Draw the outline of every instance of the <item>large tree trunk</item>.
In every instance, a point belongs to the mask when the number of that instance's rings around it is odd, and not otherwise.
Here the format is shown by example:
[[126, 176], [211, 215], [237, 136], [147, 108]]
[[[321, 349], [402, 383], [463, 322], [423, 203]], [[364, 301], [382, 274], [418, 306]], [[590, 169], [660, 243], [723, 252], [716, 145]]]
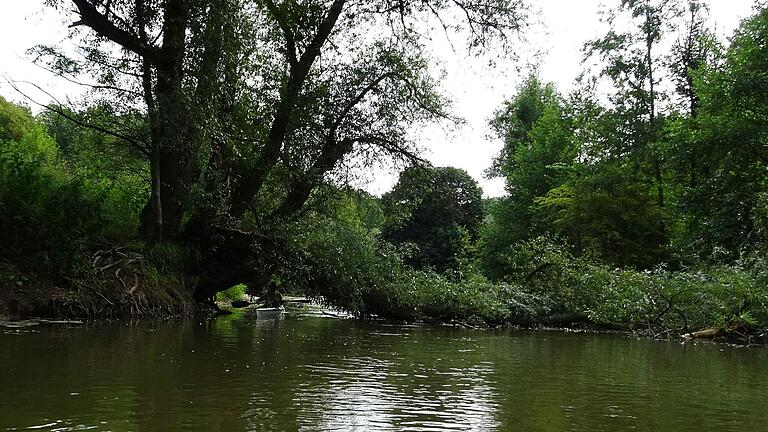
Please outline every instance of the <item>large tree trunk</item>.
[[225, 49], [237, 50], [237, 37], [231, 27], [226, 25], [228, 17], [234, 17], [237, 12], [233, 0], [219, 0], [211, 2], [204, 34], [205, 44], [199, 68], [195, 76], [197, 84], [194, 92], [193, 115], [196, 120], [192, 122], [192, 135], [195, 142], [209, 146], [206, 168], [200, 180], [206, 199], [192, 208], [189, 220], [185, 225], [183, 235], [187, 240], [196, 241], [206, 236], [206, 232], [224, 224], [223, 220], [229, 205], [229, 195], [232, 159], [231, 145], [227, 134], [239, 128], [233, 124], [233, 114], [237, 96], [236, 86], [242, 83], [238, 75], [235, 55], [225, 56]]
[[154, 135], [151, 160], [159, 183], [159, 201], [155, 190], [142, 211], [140, 233], [145, 239], [175, 238], [179, 235], [183, 218], [188, 202], [189, 189], [198, 176], [197, 145], [190, 137], [189, 128], [190, 123], [189, 104], [184, 91], [184, 61], [186, 50], [186, 35], [189, 10], [185, 0], [168, 0], [164, 9], [163, 42], [159, 57], [155, 62], [156, 73], [155, 96], [157, 128]]

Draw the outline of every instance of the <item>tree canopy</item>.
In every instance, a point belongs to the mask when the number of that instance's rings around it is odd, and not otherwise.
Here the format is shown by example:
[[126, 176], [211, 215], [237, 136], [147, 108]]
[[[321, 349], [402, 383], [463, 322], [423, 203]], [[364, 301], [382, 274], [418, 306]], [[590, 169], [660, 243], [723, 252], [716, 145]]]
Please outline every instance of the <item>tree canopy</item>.
[[[299, 291], [359, 314], [453, 322], [466, 316], [488, 323], [530, 322], [543, 314], [575, 314], [597, 323], [653, 327], [663, 322], [688, 330], [689, 323], [716, 323], [722, 329], [750, 329], [768, 321], [765, 246], [768, 236], [767, 127], [768, 13], [761, 3], [728, 41], [719, 41], [702, 2], [691, 0], [620, 0], [603, 15], [606, 33], [584, 45], [583, 71], [573, 91], [563, 92], [533, 72], [522, 77], [513, 96], [496, 108], [488, 126], [500, 147], [486, 174], [503, 179], [505, 195], [485, 200], [476, 180], [460, 168], [430, 166], [411, 132], [428, 124], [458, 124], [425, 45], [430, 29], [466, 40], [469, 50], [510, 51], [526, 20], [527, 7], [518, 0], [383, 0], [365, 3], [345, 0], [48, 0], [72, 26], [66, 47], [38, 46], [31, 51], [39, 65], [91, 88], [84, 102], [70, 106], [53, 101], [41, 115], [0, 98], [0, 268], [48, 275], [52, 303], [88, 310], [172, 311], [171, 304], [209, 303], [214, 295], [229, 288], [277, 299], [275, 291]], [[386, 161], [404, 168], [395, 187], [380, 198], [360, 190], [355, 177]], [[9, 279], [0, 271], [0, 287]]]
[[483, 219], [482, 191], [475, 180], [465, 170], [449, 167], [428, 169], [423, 167], [414, 166], [403, 171], [395, 187], [381, 198], [385, 219], [382, 237], [412, 250], [405, 251], [410, 264], [418, 268], [432, 267], [440, 271], [460, 269], [462, 262], [470, 259], [470, 249], [478, 237], [480, 226]]
[[[127, 135], [149, 157], [153, 190], [142, 214], [141, 231], [146, 238], [175, 238], [186, 232], [239, 220], [247, 213], [264, 221], [293, 216], [311, 197], [313, 188], [344, 167], [385, 157], [415, 160], [418, 151], [404, 133], [410, 125], [450, 118], [447, 102], [428, 73], [418, 30], [426, 20], [438, 20], [446, 30], [465, 31], [469, 47], [480, 48], [498, 41], [504, 45], [523, 22], [525, 10], [517, 0], [445, 1], [409, 2], [387, 0], [373, 3], [305, 1], [217, 0], [130, 1], [60, 0], [48, 3], [73, 10], [73, 40], [79, 44], [75, 57], [53, 47], [37, 47], [39, 58], [59, 73], [68, 75], [91, 74], [98, 84], [94, 89], [100, 98], [122, 113], [135, 110], [145, 113], [146, 124], [138, 131], [105, 129], [116, 135]], [[464, 17], [449, 20], [447, 15]]]

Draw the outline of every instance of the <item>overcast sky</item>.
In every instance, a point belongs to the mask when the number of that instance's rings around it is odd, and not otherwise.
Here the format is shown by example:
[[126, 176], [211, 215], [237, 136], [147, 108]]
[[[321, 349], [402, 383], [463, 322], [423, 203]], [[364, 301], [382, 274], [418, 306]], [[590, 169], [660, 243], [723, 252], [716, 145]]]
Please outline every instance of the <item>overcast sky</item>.
[[[536, 12], [531, 29], [527, 31], [527, 42], [519, 47], [520, 60], [497, 60], [495, 67], [489, 67], [487, 58], [468, 58], [451, 50], [446, 42], [437, 36], [430, 49], [447, 73], [444, 89], [454, 102], [454, 112], [467, 120], [466, 124], [457, 130], [447, 132], [437, 127], [426, 128], [419, 133], [419, 140], [426, 149], [426, 157], [439, 167], [449, 165], [466, 169], [482, 186], [487, 196], [503, 195], [503, 181], [484, 179], [483, 173], [502, 144], [488, 137], [487, 123], [494, 110], [506, 99], [512, 96], [517, 86], [533, 65], [537, 65], [542, 79], [555, 83], [561, 91], [566, 92], [571, 89], [580, 69], [581, 54], [580, 49], [584, 42], [601, 34], [604, 30], [599, 21], [598, 11], [605, 5], [614, 5], [619, 0], [541, 0], [530, 2]], [[15, 101], [23, 101], [22, 97], [5, 83], [5, 77], [15, 80], [26, 80], [42, 86], [60, 99], [70, 96], [77, 96], [82, 90], [76, 85], [53, 79], [50, 74], [31, 64], [24, 51], [37, 44], [57, 44], [65, 40], [66, 29], [60, 15], [43, 7], [44, 0], [0, 0], [2, 7], [0, 21], [0, 95]], [[750, 14], [754, 0], [710, 0], [711, 15], [719, 34], [729, 36], [741, 20]], [[396, 173], [381, 172], [365, 187], [376, 194], [384, 193], [396, 182]], [[38, 92], [36, 98], [44, 99]]]

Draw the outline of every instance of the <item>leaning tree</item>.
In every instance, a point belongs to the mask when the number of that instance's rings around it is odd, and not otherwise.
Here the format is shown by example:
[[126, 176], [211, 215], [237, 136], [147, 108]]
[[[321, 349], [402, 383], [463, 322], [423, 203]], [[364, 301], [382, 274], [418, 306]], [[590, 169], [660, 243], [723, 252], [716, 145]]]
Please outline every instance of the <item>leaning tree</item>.
[[422, 46], [429, 32], [437, 30], [467, 38], [470, 49], [483, 49], [492, 44], [507, 50], [524, 22], [525, 9], [520, 0], [388, 0], [366, 1], [332, 0], [47, 0], [50, 5], [66, 12], [76, 48], [37, 47], [38, 57], [57, 73], [75, 80], [89, 75], [95, 100], [113, 106], [115, 111], [143, 112], [144, 124], [129, 127], [82, 118], [55, 104], [49, 107], [69, 116], [74, 121], [112, 134], [141, 149], [149, 164], [151, 190], [141, 216], [140, 235], [147, 240], [189, 241], [210, 252], [196, 274], [198, 299], [260, 273], [249, 251], [262, 228], [302, 213], [317, 187], [348, 167], [389, 157], [418, 160], [418, 148], [408, 137], [408, 129], [425, 122], [452, 120], [448, 102], [441, 94]]

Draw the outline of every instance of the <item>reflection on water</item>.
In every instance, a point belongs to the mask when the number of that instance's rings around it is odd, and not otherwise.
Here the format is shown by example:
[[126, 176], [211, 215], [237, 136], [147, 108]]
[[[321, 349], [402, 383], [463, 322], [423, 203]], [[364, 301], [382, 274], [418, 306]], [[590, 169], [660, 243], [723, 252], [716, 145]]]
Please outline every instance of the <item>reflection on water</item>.
[[360, 322], [309, 317], [262, 321], [246, 314], [207, 321], [78, 326], [42, 326], [31, 329], [2, 329], [0, 337], [0, 430], [118, 430], [168, 431], [182, 430], [325, 431], [433, 431], [468, 430], [535, 431], [714, 430], [721, 431], [768, 430], [764, 417], [768, 409], [768, 351], [705, 345], [696, 346], [633, 340], [622, 336], [510, 331], [479, 331]]
[[440, 372], [438, 368], [419, 365], [410, 373], [397, 372], [396, 363], [368, 357], [345, 359], [340, 363], [324, 363], [307, 366], [307, 372], [326, 381], [328, 385], [321, 388], [301, 383], [295, 399], [297, 405], [309, 400], [319, 402], [302, 414], [300, 421], [302, 429], [339, 430], [387, 430], [408, 431], [485, 430], [495, 427], [493, 389], [484, 381], [489, 369], [482, 366], [444, 372]]

